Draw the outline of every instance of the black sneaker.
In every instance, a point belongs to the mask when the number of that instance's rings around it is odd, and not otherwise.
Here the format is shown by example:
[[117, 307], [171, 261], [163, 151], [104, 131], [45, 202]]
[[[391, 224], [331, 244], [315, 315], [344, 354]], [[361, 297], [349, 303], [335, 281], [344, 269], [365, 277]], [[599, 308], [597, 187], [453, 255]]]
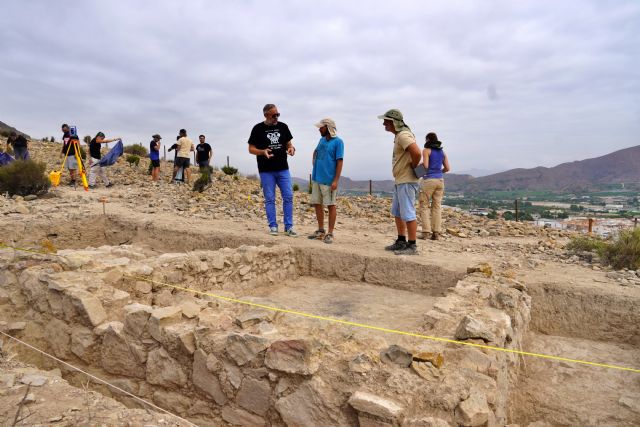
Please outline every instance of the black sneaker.
[[105, 186], [107, 188], [112, 187], [114, 184], [111, 182]]
[[390, 251], [395, 251], [404, 249], [407, 245], [407, 242], [405, 241], [401, 241], [397, 240], [391, 245], [389, 245], [385, 247], [385, 250]]
[[393, 251], [395, 255], [418, 255], [417, 245], [415, 244], [406, 244], [404, 248], [397, 250]]

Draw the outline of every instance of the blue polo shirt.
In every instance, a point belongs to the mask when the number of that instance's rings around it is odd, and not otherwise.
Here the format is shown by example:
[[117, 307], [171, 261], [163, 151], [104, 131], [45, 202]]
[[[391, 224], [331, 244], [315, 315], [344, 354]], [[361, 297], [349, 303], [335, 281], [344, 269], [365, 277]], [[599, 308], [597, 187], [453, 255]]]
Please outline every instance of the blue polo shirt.
[[337, 161], [344, 158], [344, 144], [341, 138], [336, 136], [327, 141], [325, 137], [321, 137], [315, 151], [315, 157], [313, 165], [312, 180], [323, 185], [331, 185], [335, 177]]

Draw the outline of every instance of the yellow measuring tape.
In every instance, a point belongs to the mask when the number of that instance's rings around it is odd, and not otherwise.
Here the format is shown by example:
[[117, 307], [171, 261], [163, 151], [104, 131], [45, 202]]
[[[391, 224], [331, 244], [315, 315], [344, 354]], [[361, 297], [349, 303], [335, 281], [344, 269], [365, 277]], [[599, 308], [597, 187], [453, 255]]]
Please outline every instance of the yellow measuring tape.
[[[387, 333], [447, 343], [527, 356], [591, 366], [601, 367], [611, 369], [636, 373], [640, 373], [640, 369], [616, 365], [569, 358], [500, 347], [450, 339], [382, 327], [349, 321], [341, 319], [313, 314], [300, 311], [286, 309], [252, 302], [201, 291], [191, 289], [153, 280], [142, 276], [130, 275], [125, 275], [131, 278], [174, 289], [200, 295], [204, 295], [228, 302], [250, 306], [267, 310], [323, 321]], [[17, 248], [0, 243], [0, 247], [10, 248], [15, 250], [47, 255], [58, 255], [27, 249]]]

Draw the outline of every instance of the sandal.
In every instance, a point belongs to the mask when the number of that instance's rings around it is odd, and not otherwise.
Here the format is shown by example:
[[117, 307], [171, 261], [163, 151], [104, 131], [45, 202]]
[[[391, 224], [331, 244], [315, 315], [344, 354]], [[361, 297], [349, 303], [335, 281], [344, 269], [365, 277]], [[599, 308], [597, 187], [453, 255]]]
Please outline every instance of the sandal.
[[332, 233], [329, 233], [325, 235], [323, 241], [327, 244], [332, 244], [334, 239], [334, 237]]
[[308, 236], [308, 239], [312, 240], [316, 239], [317, 240], [322, 240], [325, 236], [325, 230], [323, 229], [318, 229], [312, 234]]

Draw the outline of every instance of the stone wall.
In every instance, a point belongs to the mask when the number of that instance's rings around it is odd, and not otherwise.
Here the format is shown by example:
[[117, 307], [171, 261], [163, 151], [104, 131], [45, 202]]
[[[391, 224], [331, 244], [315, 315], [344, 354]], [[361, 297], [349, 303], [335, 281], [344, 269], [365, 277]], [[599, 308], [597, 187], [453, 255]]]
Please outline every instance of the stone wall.
[[[157, 256], [145, 253], [144, 249], [124, 246], [60, 252], [60, 256], [46, 256], [0, 251], [2, 266], [0, 274], [0, 299], [1, 327], [71, 363], [84, 368], [137, 395], [202, 425], [220, 425], [223, 421], [232, 425], [262, 426], [335, 425], [389, 426], [504, 425], [509, 387], [519, 359], [513, 355], [433, 341], [361, 330], [224, 302], [150, 284], [138, 278], [145, 277], [243, 299], [249, 289], [297, 277], [296, 262], [289, 247], [249, 247]], [[529, 321], [530, 300], [519, 283], [505, 279], [496, 280], [480, 272], [467, 275], [425, 315], [422, 334], [460, 339], [466, 342], [518, 348]], [[278, 303], [254, 297], [253, 301], [273, 305]], [[135, 405], [129, 398], [113, 394], [123, 402]], [[64, 371], [65, 376], [73, 382], [77, 375]], [[107, 394], [108, 388], [96, 387]]]

